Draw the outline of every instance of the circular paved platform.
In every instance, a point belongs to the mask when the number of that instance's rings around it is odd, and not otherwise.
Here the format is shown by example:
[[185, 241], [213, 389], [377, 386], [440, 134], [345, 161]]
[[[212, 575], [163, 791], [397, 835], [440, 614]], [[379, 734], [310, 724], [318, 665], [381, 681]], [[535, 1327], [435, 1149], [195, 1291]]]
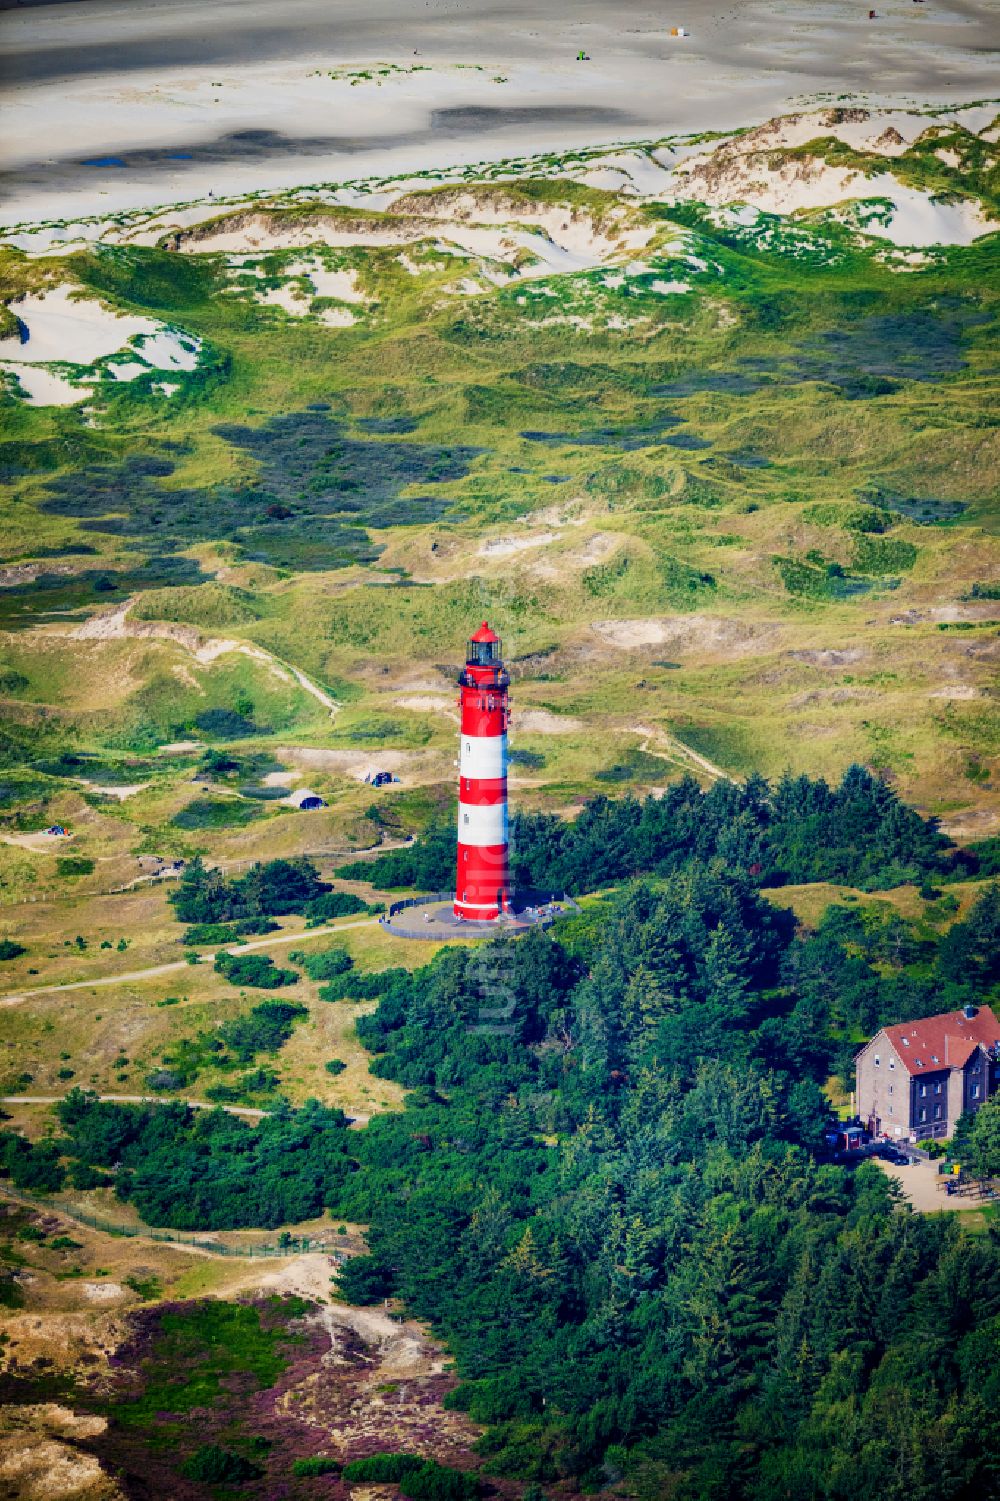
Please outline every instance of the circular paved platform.
[[537, 927], [548, 928], [560, 911], [579, 910], [571, 898], [531, 892], [515, 896], [514, 909], [491, 921], [473, 921], [457, 917], [453, 909], [453, 895], [441, 894], [410, 902], [393, 904], [387, 915], [380, 918], [380, 924], [386, 931], [407, 939], [435, 941], [464, 940], [493, 937], [500, 931], [516, 936]]

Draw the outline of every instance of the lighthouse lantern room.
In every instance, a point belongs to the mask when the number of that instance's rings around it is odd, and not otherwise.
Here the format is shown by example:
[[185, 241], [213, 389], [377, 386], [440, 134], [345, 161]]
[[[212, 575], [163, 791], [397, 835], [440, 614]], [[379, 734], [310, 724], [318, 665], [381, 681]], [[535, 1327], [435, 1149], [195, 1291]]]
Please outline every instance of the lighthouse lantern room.
[[508, 677], [502, 660], [500, 639], [485, 621], [469, 640], [465, 667], [459, 678], [461, 721], [457, 864], [457, 874], [454, 912], [459, 918], [483, 921], [495, 920], [510, 907], [508, 844], [507, 783]]

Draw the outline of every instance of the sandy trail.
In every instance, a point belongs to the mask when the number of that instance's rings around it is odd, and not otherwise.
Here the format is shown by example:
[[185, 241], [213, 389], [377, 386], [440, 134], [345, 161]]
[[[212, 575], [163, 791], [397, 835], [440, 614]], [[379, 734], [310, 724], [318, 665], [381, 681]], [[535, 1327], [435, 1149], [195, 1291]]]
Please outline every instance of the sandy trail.
[[[209, 1102], [187, 1099], [180, 1101], [170, 1096], [170, 1103], [182, 1103], [193, 1109], [213, 1110], [221, 1108], [227, 1113], [258, 1120], [271, 1114], [272, 1112], [255, 1108], [213, 1104]], [[27, 1105], [50, 1105], [59, 1103], [65, 1096], [21, 1095], [0, 1096], [0, 1104]], [[133, 1094], [101, 1094], [97, 1098], [103, 1102], [147, 1104], [164, 1104], [164, 1097]]]
[[[189, 969], [189, 960], [174, 961], [140, 970], [26, 989], [0, 997], [0, 1007], [13, 1006], [38, 995], [142, 982]], [[303, 941], [306, 936], [310, 939], [333, 935], [344, 930], [375, 924], [376, 918], [368, 917], [309, 930], [308, 934], [298, 931], [277, 933], [239, 945], [225, 946], [199, 958], [198, 963], [212, 963], [216, 953], [224, 950], [229, 953], [240, 954]]]
[[665, 730], [637, 724], [629, 727], [631, 732], [643, 737], [639, 749], [664, 756], [687, 772], [693, 765], [714, 780], [734, 781], [731, 776], [702, 755]]

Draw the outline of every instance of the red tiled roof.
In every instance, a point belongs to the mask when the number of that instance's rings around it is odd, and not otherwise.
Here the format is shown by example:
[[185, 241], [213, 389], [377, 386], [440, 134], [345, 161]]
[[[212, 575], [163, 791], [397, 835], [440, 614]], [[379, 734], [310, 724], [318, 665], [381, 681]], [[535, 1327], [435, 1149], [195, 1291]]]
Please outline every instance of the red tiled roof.
[[974, 1016], [968, 1017], [961, 1011], [953, 1011], [915, 1021], [898, 1024], [884, 1029], [884, 1034], [911, 1075], [935, 1072], [945, 1068], [963, 1067], [979, 1046], [990, 1047], [1000, 1045], [1000, 1021], [988, 1005], [977, 1008]]

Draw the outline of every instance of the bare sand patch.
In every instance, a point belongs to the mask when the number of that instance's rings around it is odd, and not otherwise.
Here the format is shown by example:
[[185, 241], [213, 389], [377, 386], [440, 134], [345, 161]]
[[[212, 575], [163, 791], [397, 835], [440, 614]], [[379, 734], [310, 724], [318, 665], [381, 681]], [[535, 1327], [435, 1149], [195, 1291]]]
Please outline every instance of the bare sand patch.
[[792, 659], [814, 666], [834, 668], [853, 664], [865, 658], [868, 654], [866, 649], [859, 647], [843, 647], [838, 648], [794, 650], [788, 654]]
[[270, 788], [279, 787], [291, 787], [296, 780], [301, 780], [301, 773], [293, 770], [275, 770], [267, 773], [263, 778], [263, 785]]
[[106, 786], [81, 778], [81, 783], [91, 791], [100, 795], [122, 801], [134, 796], [148, 788], [152, 784], [148, 782], [133, 784], [121, 784], [113, 786]]
[[529, 733], [552, 734], [572, 733], [584, 729], [583, 721], [571, 716], [558, 715], [543, 709], [528, 709], [514, 713], [513, 722], [515, 730]]
[[103, 1471], [97, 1457], [78, 1447], [80, 1443], [100, 1436], [107, 1429], [107, 1420], [97, 1415], [76, 1413], [62, 1404], [47, 1403], [0, 1406], [0, 1493], [14, 1501], [122, 1501], [123, 1495], [114, 1480]]
[[375, 746], [357, 750], [283, 745], [275, 748], [276, 756], [306, 769], [324, 770], [363, 782], [367, 774], [374, 769], [385, 770], [398, 774], [405, 772], [411, 778], [424, 766], [429, 768], [439, 760], [433, 753], [397, 750]]
[[525, 550], [546, 546], [559, 538], [556, 532], [545, 532], [529, 536], [507, 536], [487, 541], [481, 544], [477, 551], [479, 556], [490, 557], [500, 557], [509, 556]]
[[122, 1285], [114, 1282], [107, 1281], [94, 1283], [86, 1282], [80, 1285], [83, 1294], [89, 1302], [97, 1304], [108, 1304], [117, 1302], [125, 1296], [125, 1290]]
[[293, 317], [306, 316], [310, 310], [310, 298], [298, 285], [293, 284], [274, 288], [255, 289], [254, 299], [259, 305], [278, 307]]
[[637, 650], [645, 648], [669, 646], [673, 653], [723, 652], [729, 657], [755, 652], [773, 643], [782, 629], [776, 622], [755, 623], [696, 614], [682, 616], [598, 621], [593, 623], [591, 629], [605, 643], [621, 650]]
[[64, 376], [41, 367], [9, 362], [0, 368], [15, 379], [21, 395], [30, 405], [67, 406], [82, 400], [90, 393], [88, 387], [76, 385]]
[[549, 580], [560, 580], [600, 563], [610, 558], [627, 539], [620, 533], [598, 532], [591, 535], [581, 547], [557, 551], [546, 557], [528, 564], [528, 571], [537, 577]]
[[[274, 287], [235, 285], [228, 289], [233, 292], [248, 292], [259, 305], [279, 307], [291, 317], [316, 316], [320, 322], [333, 327], [350, 327], [357, 321], [349, 306], [321, 309], [314, 314], [313, 305], [316, 298], [331, 298], [343, 303], [364, 304], [369, 300], [359, 286], [357, 271], [351, 268], [334, 268], [326, 265], [318, 254], [288, 263], [281, 274], [285, 279], [282, 285]], [[249, 273], [259, 277], [264, 274], [264, 264], [252, 255], [237, 254], [229, 257], [230, 266], [243, 277]]]
[[116, 313], [97, 301], [79, 296], [79, 289], [66, 285], [23, 297], [11, 306], [21, 325], [21, 334], [0, 340], [0, 368], [16, 378], [23, 397], [32, 405], [71, 405], [88, 395], [86, 386], [100, 377], [95, 373], [66, 372], [64, 366], [89, 367], [119, 351], [128, 352], [128, 360], [107, 364], [106, 373], [116, 380], [127, 382], [153, 370], [195, 370], [202, 342], [149, 318]]
[[393, 700], [395, 706], [413, 712], [436, 713], [444, 713], [450, 718], [458, 719], [455, 706], [455, 699], [436, 694], [415, 694], [397, 698]]
[[348, 308], [336, 307], [321, 310], [318, 315], [319, 321], [329, 327], [347, 328], [354, 325], [357, 320]]
[[155, 335], [162, 326], [150, 318], [115, 314], [98, 302], [77, 296], [78, 289], [67, 285], [28, 296], [12, 304], [12, 310], [26, 330], [27, 338], [10, 337], [0, 340], [0, 359], [29, 363], [63, 362], [86, 366], [123, 348], [136, 335]]

